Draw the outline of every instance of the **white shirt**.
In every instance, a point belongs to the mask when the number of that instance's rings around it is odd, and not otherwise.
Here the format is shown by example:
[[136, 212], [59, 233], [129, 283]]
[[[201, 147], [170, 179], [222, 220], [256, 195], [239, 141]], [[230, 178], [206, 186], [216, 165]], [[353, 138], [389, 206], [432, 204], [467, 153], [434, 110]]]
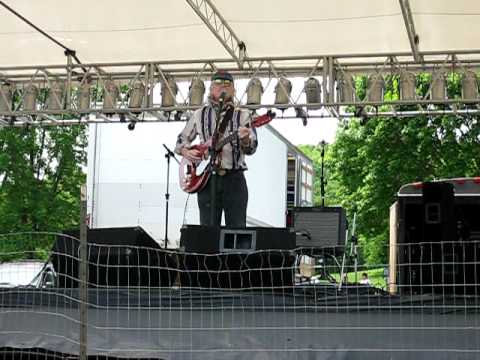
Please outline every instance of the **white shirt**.
[[[195, 111], [187, 122], [185, 127], [179, 135], [176, 143], [175, 152], [181, 155], [182, 148], [188, 148], [196, 138], [198, 136], [201, 142], [204, 143], [210, 139], [216, 127], [216, 108], [212, 104], [208, 104], [203, 107]], [[258, 144], [256, 132], [253, 127], [250, 131], [250, 142], [249, 146], [243, 146], [237, 137], [233, 142], [227, 144], [222, 148], [221, 159], [221, 168], [230, 170], [233, 169], [247, 169], [245, 161], [245, 155], [250, 155], [255, 153]], [[249, 111], [241, 109], [235, 109], [231, 120], [227, 125], [224, 135], [220, 137], [218, 141], [232, 133], [236, 133], [241, 126], [245, 126], [251, 122], [251, 115]]]

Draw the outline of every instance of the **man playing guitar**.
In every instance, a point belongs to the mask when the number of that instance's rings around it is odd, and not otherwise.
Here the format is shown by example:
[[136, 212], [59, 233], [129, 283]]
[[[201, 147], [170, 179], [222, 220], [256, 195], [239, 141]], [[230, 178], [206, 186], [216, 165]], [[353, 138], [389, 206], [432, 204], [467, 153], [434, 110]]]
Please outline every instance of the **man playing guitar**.
[[175, 152], [192, 161], [198, 161], [203, 155], [197, 150], [189, 147], [198, 135], [202, 143], [207, 142], [214, 135], [217, 124], [217, 117], [219, 106], [223, 109], [220, 119], [221, 123], [218, 140], [222, 138], [225, 132], [237, 132], [239, 136], [235, 140], [224, 145], [217, 159], [216, 198], [216, 208], [214, 221], [211, 223], [211, 187], [213, 182], [209, 179], [205, 186], [197, 194], [201, 225], [220, 225], [222, 212], [225, 211], [225, 222], [227, 227], [246, 227], [246, 214], [248, 199], [248, 189], [243, 172], [247, 169], [244, 156], [254, 154], [258, 145], [256, 132], [254, 127], [247, 128], [251, 121], [251, 115], [247, 110], [237, 109], [233, 110], [233, 101], [235, 90], [232, 75], [225, 71], [218, 71], [212, 76], [208, 103], [201, 108], [195, 111], [178, 137]]

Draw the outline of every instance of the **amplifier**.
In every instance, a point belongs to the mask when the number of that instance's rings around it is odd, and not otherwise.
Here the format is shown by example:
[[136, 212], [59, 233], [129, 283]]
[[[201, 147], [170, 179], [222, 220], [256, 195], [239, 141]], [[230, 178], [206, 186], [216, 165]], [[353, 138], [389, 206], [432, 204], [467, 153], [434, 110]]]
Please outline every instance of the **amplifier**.
[[293, 210], [293, 226], [297, 235], [296, 244], [299, 247], [330, 247], [343, 246], [345, 243], [347, 224], [345, 210], [341, 207], [295, 207]]

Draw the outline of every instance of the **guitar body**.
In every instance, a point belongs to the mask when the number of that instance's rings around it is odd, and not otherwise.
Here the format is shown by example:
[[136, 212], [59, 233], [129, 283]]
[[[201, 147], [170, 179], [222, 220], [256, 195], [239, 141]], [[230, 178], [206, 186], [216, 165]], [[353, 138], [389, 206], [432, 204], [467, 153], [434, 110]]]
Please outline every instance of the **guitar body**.
[[208, 155], [209, 148], [211, 144], [210, 140], [207, 142], [202, 144], [194, 145], [190, 148], [200, 151], [203, 155], [201, 160], [193, 162], [186, 158], [181, 159], [179, 171], [180, 185], [183, 190], [188, 193], [196, 193], [202, 190], [208, 182], [211, 173], [210, 162]]
[[[196, 193], [202, 190], [208, 182], [212, 171], [211, 166], [212, 161], [209, 157], [209, 151], [211, 144], [211, 140], [206, 141], [208, 142], [191, 146], [190, 149], [197, 149], [202, 155], [202, 159], [194, 162], [186, 158], [182, 158], [179, 169], [180, 186], [182, 190], [188, 193]], [[256, 117], [251, 124], [252, 127], [260, 127], [270, 122], [274, 118], [275, 114], [267, 111], [267, 114]], [[220, 141], [220, 150], [224, 145], [232, 140], [236, 134], [230, 134]]]

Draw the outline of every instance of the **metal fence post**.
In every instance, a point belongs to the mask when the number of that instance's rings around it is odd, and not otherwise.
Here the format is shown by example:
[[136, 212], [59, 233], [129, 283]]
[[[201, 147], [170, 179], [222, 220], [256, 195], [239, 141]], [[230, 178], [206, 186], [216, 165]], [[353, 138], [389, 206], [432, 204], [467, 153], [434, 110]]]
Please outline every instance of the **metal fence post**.
[[88, 278], [87, 255], [87, 195], [86, 185], [81, 185], [80, 218], [80, 225], [79, 268], [79, 293], [80, 339], [80, 351], [79, 356], [80, 360], [87, 360], [87, 331], [88, 291], [87, 282]]

